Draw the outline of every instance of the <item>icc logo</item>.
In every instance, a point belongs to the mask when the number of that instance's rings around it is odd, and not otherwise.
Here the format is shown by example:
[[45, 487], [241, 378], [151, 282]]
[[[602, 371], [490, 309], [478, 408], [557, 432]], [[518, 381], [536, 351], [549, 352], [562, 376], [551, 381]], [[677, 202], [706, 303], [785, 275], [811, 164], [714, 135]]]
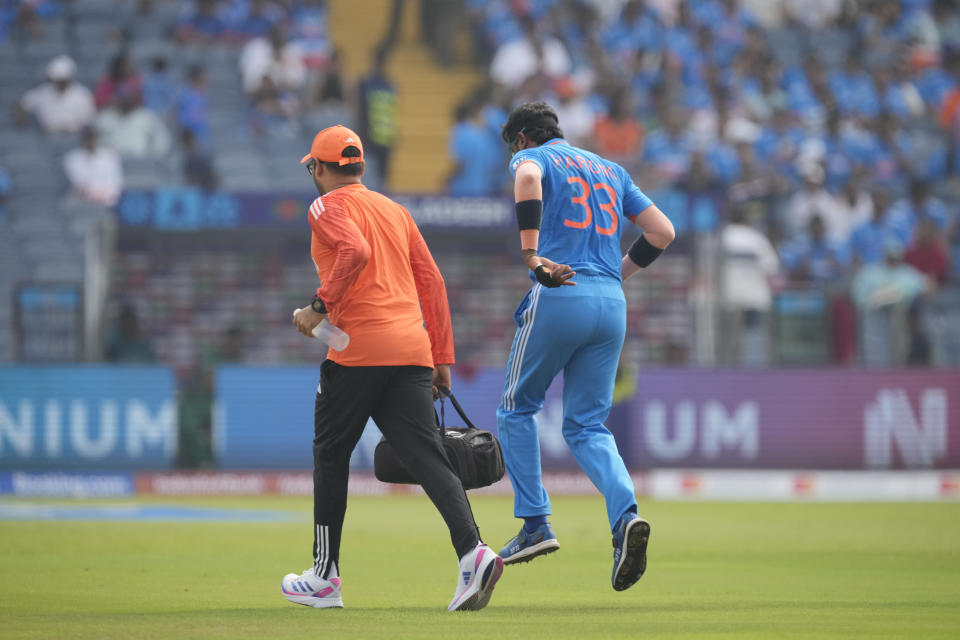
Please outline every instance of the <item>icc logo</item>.
[[934, 388], [924, 390], [920, 396], [919, 421], [904, 389], [880, 389], [875, 400], [864, 408], [864, 456], [866, 467], [884, 469], [893, 467], [893, 450], [897, 449], [906, 468], [931, 468], [947, 454], [947, 421], [948, 407], [946, 390]]

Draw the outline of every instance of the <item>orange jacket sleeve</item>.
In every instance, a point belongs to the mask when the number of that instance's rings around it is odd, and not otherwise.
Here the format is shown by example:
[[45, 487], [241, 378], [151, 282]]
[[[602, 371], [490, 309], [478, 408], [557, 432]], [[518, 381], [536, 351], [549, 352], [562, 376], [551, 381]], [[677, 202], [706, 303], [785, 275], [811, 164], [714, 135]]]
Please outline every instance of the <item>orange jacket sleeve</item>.
[[435, 365], [442, 364], [455, 364], [454, 344], [449, 305], [443, 278], [420, 232], [409, 213], [404, 210], [407, 215], [409, 231], [410, 262], [418, 295], [420, 300], [427, 332], [430, 338], [432, 357]]
[[318, 197], [311, 206], [308, 218], [314, 235], [319, 243], [336, 252], [336, 258], [329, 274], [317, 291], [317, 296], [321, 298], [326, 305], [333, 307], [338, 303], [366, 265], [371, 255], [371, 249], [367, 241], [355, 224], [339, 203], [332, 202], [325, 205]]

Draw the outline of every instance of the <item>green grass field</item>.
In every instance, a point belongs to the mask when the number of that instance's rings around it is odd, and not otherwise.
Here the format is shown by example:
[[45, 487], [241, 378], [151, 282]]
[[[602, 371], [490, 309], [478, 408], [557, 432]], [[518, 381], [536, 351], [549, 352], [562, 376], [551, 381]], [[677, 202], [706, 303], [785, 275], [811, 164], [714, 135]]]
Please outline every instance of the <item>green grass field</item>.
[[[0, 521], [0, 638], [138, 639], [153, 638], [444, 638], [533, 639], [721, 636], [731, 638], [769, 637], [960, 638], [960, 504], [813, 504], [643, 503], [640, 510], [653, 525], [647, 575], [629, 591], [618, 593], [610, 589], [611, 545], [601, 498], [557, 498], [552, 519], [562, 547], [557, 553], [524, 565], [507, 567], [488, 608], [480, 612], [447, 613], [456, 577], [455, 558], [442, 522], [424, 497], [399, 497], [350, 499], [342, 553], [345, 610], [314, 610], [288, 603], [278, 591], [281, 575], [309, 567], [311, 501], [297, 498], [187, 499], [154, 502], [224, 507], [276, 509], [301, 513], [299, 522], [251, 523]], [[479, 497], [472, 501], [485, 539], [495, 548], [516, 532], [509, 498]]]

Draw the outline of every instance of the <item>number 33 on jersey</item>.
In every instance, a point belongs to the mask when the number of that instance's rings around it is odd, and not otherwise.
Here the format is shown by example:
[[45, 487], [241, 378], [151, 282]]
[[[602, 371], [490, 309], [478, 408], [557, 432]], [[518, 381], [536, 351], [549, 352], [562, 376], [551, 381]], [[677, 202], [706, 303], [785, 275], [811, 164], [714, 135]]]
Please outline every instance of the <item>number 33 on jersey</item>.
[[619, 165], [582, 149], [573, 147], [559, 137], [540, 146], [519, 151], [510, 162], [512, 174], [525, 162], [533, 162], [542, 171], [543, 211], [538, 252], [556, 262], [570, 265], [577, 273], [587, 275], [608, 275], [619, 279], [622, 254], [620, 244], [622, 228], [620, 217], [631, 220], [653, 202], [635, 185], [627, 172]]

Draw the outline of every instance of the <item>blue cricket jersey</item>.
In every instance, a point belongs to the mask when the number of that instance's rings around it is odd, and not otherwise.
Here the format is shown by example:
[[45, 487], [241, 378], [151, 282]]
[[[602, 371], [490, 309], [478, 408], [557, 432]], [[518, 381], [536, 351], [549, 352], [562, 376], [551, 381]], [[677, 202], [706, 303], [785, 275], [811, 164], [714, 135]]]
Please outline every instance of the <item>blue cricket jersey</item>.
[[519, 151], [510, 161], [511, 174], [524, 162], [533, 162], [542, 170], [543, 208], [538, 253], [555, 262], [569, 265], [577, 274], [610, 276], [619, 280], [622, 256], [620, 245], [624, 218], [632, 222], [635, 216], [653, 203], [635, 184], [622, 167], [591, 152], [571, 146], [563, 138], [556, 138], [536, 147]]

